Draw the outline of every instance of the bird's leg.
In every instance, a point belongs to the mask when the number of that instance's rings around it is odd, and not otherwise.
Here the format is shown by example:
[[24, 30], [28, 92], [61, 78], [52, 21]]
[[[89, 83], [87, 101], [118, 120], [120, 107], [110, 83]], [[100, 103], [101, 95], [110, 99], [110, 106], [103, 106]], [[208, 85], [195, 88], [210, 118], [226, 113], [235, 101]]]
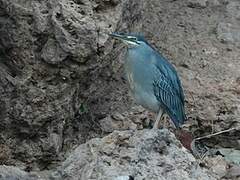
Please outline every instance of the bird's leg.
[[159, 111], [155, 122], [153, 128], [158, 129], [159, 129], [159, 125], [163, 115], [163, 111], [161, 107]]
[[165, 113], [163, 116], [163, 128], [166, 128], [167, 126], [167, 117]]

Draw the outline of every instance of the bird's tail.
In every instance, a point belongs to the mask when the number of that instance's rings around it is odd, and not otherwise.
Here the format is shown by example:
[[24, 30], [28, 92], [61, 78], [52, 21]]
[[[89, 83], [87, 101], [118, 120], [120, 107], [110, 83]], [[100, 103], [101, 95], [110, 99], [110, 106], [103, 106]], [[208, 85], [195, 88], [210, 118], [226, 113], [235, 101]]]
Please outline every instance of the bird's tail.
[[186, 116], [184, 106], [182, 103], [178, 103], [180, 104], [177, 104], [172, 112], [168, 112], [168, 114], [173, 122], [176, 128], [178, 128], [185, 122], [186, 118]]

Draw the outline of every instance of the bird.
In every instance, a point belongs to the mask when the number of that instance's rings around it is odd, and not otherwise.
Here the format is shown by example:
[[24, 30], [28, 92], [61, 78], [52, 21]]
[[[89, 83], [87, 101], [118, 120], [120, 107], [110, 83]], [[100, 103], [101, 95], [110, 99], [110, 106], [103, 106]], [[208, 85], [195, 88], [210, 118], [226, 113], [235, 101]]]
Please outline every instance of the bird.
[[174, 66], [160, 53], [154, 48], [145, 40], [144, 36], [140, 34], [126, 33], [114, 33], [110, 33], [109, 36], [113, 38], [121, 41], [127, 46], [127, 50], [124, 58], [124, 69], [127, 81], [129, 85], [131, 94], [132, 94], [137, 104], [139, 104], [145, 108], [156, 113], [157, 114], [155, 122], [152, 128], [159, 128], [162, 119], [166, 113], [170, 118], [176, 128], [180, 128], [186, 119], [184, 104], [184, 95], [183, 90], [180, 79]]

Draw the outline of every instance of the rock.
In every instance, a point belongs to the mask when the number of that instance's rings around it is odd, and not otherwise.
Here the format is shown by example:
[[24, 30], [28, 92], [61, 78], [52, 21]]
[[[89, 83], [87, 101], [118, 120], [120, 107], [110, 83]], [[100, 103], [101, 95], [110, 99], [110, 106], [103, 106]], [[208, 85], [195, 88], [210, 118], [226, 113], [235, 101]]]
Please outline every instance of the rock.
[[239, 12], [240, 6], [240, 2], [238, 1], [229, 1], [229, 3], [228, 3], [226, 8], [227, 14], [231, 19], [234, 23], [234, 19], [235, 20], [239, 21], [240, 19], [240, 10]]
[[54, 149], [57, 154], [59, 154], [62, 148], [62, 141], [63, 143], [62, 139], [62, 135], [61, 137], [60, 135], [55, 133], [51, 133], [49, 137], [50, 138], [49, 142], [51, 143], [50, 146], [51, 147]]
[[240, 46], [240, 31], [239, 33], [240, 26], [239, 24], [225, 23], [219, 23], [217, 28], [217, 32], [218, 38], [221, 42], [226, 43], [232, 43], [238, 45], [236, 46]]
[[41, 56], [45, 62], [46, 61], [48, 63], [52, 64], [56, 64], [64, 60], [69, 55], [65, 52], [64, 52], [58, 44], [59, 43], [56, 43], [54, 39], [49, 38], [45, 45], [44, 46], [42, 50], [42, 52]]
[[211, 170], [211, 171], [217, 175], [218, 179], [220, 179], [226, 175], [227, 173], [227, 167], [228, 167], [227, 163], [222, 156], [217, 156], [213, 158], [206, 158], [205, 160], [207, 168], [208, 166]]
[[123, 114], [117, 113], [115, 113], [106, 117], [107, 118], [102, 119], [99, 121], [101, 128], [104, 132], [112, 132], [115, 130], [130, 130], [128, 129], [134, 130], [139, 129], [143, 129], [143, 127], [149, 127], [150, 122], [148, 114], [145, 113], [147, 112], [140, 107], [136, 107], [134, 106], [129, 113], [128, 111], [121, 113]]
[[84, 180], [88, 179], [109, 180], [122, 178], [131, 177], [138, 180], [147, 179], [177, 179], [196, 179], [200, 177], [203, 179], [215, 179], [207, 170], [198, 166], [198, 163], [190, 153], [184, 148], [181, 145], [174, 135], [167, 130], [155, 130], [130, 131], [121, 131], [123, 132], [116, 131], [101, 139], [97, 138], [93, 139], [86, 143], [81, 145], [71, 153], [71, 155], [66, 159], [58, 170], [52, 174], [52, 178], [67, 179], [75, 179]]
[[227, 174], [223, 177], [230, 179], [237, 179], [238, 178], [239, 180], [240, 176], [240, 166], [236, 165], [231, 165], [229, 169], [228, 167], [228, 171]]
[[0, 164], [4, 164], [9, 160], [11, 155], [11, 151], [9, 147], [4, 144], [0, 144]]
[[208, 170], [199, 166], [196, 160], [180, 143], [171, 132], [166, 129], [158, 130], [153, 129], [149, 130], [138, 130], [116, 131], [102, 138], [94, 138], [76, 148], [62, 164], [57, 170], [28, 173], [16, 167], [8, 166], [0, 166], [0, 179], [5, 180], [13, 179], [30, 180], [55, 180], [74, 179], [83, 180], [131, 180], [135, 179], [140, 180], [147, 179], [151, 180], [158, 179], [179, 179], [193, 180], [201, 177], [201, 179], [211, 180], [216, 179]]
[[24, 180], [39, 180], [37, 179], [41, 180], [35, 175], [31, 175], [28, 173], [19, 169], [19, 168], [11, 166], [0, 166], [0, 179], [3, 180], [21, 180], [19, 179]]
[[[107, 113], [112, 105], [105, 101], [96, 103], [100, 96], [111, 96], [116, 99], [116, 85], [109, 86], [109, 79], [104, 73], [112, 68], [100, 68], [103, 66], [107, 67], [111, 64], [110, 60], [102, 60], [112, 49], [112, 42], [109, 41], [108, 33], [115, 31], [119, 23], [124, 24], [131, 24], [127, 14], [122, 15], [126, 8], [142, 3], [139, 1], [131, 3], [124, 0], [120, 1], [110, 0], [102, 1], [76, 0], [64, 1], [66, 0], [36, 1], [16, 1], [0, 0], [0, 103], [0, 127], [4, 142], [12, 152], [14, 160], [26, 162], [32, 166], [39, 163], [42, 169], [46, 164], [45, 157], [48, 163], [58, 156], [64, 145], [64, 138], [74, 140], [78, 135], [86, 136], [81, 129], [89, 122], [82, 120], [85, 118], [79, 117], [82, 121], [80, 126], [73, 125], [81, 105], [88, 99], [87, 106], [91, 109], [95, 116], [104, 109]], [[97, 91], [92, 92], [90, 89], [93, 85], [98, 86]], [[136, 9], [132, 12], [138, 13], [142, 9]], [[97, 105], [97, 111], [93, 110]], [[101, 89], [97, 84], [101, 84]]]
[[240, 6], [240, 2], [238, 1], [231, 1], [227, 4], [226, 9], [226, 19], [222, 22], [219, 23], [217, 27], [217, 36], [220, 41], [224, 43], [233, 44], [239, 47], [240, 47], [240, 31], [239, 33], [240, 26], [239, 22], [240, 18], [240, 10], [239, 12]]
[[130, 120], [126, 118], [124, 119], [116, 119], [116, 117], [114, 118], [111, 116], [109, 116], [99, 121], [101, 128], [104, 132], [113, 132], [115, 130], [119, 130], [136, 129], [137, 127], [137, 125], [135, 124]]
[[188, 2], [187, 6], [191, 8], [206, 8], [207, 6], [207, 0], [189, 0], [186, 2]]
[[218, 1], [220, 0], [208, 0], [208, 3], [213, 6], [220, 6], [222, 4]]

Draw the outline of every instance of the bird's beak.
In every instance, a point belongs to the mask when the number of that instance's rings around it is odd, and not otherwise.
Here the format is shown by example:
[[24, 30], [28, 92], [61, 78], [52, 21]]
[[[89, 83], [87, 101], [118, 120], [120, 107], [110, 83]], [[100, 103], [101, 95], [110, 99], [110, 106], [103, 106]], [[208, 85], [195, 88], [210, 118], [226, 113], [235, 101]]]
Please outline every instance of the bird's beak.
[[125, 36], [117, 33], [111, 33], [108, 35], [116, 39], [120, 40], [124, 40], [125, 38]]
[[130, 39], [129, 38], [126, 34], [118, 33], [112, 33], [108, 35], [116, 39], [120, 40], [125, 44], [128, 46], [135, 46], [139, 44], [139, 43]]

